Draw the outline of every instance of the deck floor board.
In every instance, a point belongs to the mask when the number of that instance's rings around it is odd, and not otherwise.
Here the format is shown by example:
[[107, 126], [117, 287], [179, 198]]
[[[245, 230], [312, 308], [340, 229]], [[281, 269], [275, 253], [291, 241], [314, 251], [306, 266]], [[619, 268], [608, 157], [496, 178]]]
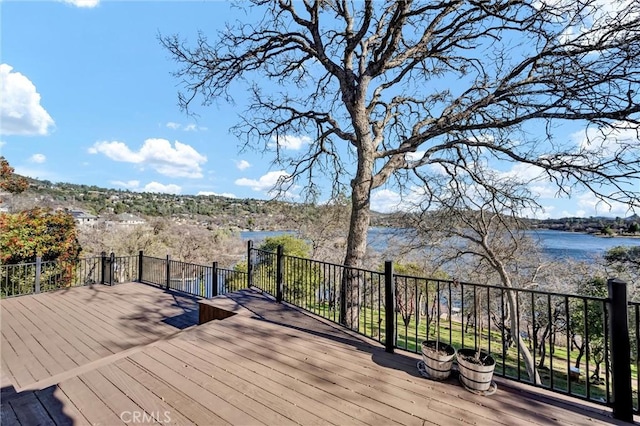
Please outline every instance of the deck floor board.
[[23, 304], [24, 308], [29, 310], [31, 315], [35, 315], [41, 319], [42, 323], [47, 325], [47, 331], [53, 334], [57, 334], [60, 338], [59, 343], [63, 346], [63, 350], [78, 366], [91, 361], [99, 356], [95, 349], [88, 344], [89, 336], [85, 336], [78, 330], [80, 336], [76, 333], [72, 333], [66, 328], [67, 322], [59, 316], [46, 305], [41, 304], [37, 299], [27, 298], [33, 302], [29, 304]]
[[251, 291], [240, 291], [220, 300], [221, 305], [240, 308], [237, 315], [198, 326], [197, 298], [137, 283], [110, 286], [97, 285], [1, 300], [2, 424], [110, 425], [131, 423], [144, 424], [203, 425], [393, 425], [579, 425], [622, 424], [611, 419], [609, 409], [523, 385], [500, 386], [496, 394], [487, 398], [468, 393], [453, 379], [435, 383], [420, 376], [415, 365], [420, 356], [399, 351], [389, 355], [380, 344]]
[[[159, 420], [161, 417], [165, 424], [172, 425], [193, 425], [194, 423], [185, 417], [177, 410], [172, 407], [167, 401], [155, 394], [145, 386], [140, 378], [147, 373], [141, 370], [134, 376], [129, 375], [124, 371], [114, 365], [109, 365], [99, 369], [99, 372], [125, 395], [145, 411], [154, 414]], [[170, 416], [165, 417], [165, 413], [171, 413]], [[132, 376], [135, 380], [131, 380]]]

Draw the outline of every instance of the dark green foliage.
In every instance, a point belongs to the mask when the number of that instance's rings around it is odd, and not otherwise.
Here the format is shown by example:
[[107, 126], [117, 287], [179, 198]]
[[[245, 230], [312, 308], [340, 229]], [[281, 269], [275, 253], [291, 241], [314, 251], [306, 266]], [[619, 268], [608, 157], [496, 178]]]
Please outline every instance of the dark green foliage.
[[272, 252], [276, 252], [278, 246], [283, 246], [283, 254], [290, 256], [305, 258], [309, 256], [310, 251], [310, 247], [304, 240], [288, 234], [283, 234], [283, 235], [266, 238], [259, 248], [262, 250]]

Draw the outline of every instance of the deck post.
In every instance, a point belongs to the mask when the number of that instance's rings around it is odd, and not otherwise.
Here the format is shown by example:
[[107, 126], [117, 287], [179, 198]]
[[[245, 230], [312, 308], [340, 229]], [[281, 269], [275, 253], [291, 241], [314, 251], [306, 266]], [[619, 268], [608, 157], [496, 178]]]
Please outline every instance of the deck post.
[[100, 283], [102, 284], [106, 284], [106, 262], [107, 264], [106, 257], [106, 252], [102, 250], [101, 255], [101, 270]]
[[41, 260], [42, 262], [41, 256], [37, 256], [36, 259], [35, 268], [35, 288], [34, 290], [36, 294], [41, 292], [41, 287], [40, 289], [41, 272]]
[[277, 254], [276, 263], [276, 302], [281, 303], [283, 299], [283, 274], [284, 270], [283, 253], [283, 245], [278, 245], [276, 253]]
[[170, 286], [170, 255], [167, 255], [166, 258], [166, 290], [169, 290]]
[[395, 343], [395, 289], [393, 277], [393, 261], [385, 261], [385, 352], [394, 353]]
[[115, 256], [114, 252], [110, 252], [109, 272], [109, 284], [111, 287], [114, 283], [115, 263]]
[[630, 347], [628, 321], [627, 283], [615, 278], [608, 280], [608, 305], [610, 321], [610, 337], [611, 365], [612, 369], [613, 413], [614, 418], [627, 422], [633, 423], [633, 404], [632, 399]]
[[250, 288], [253, 284], [253, 272], [252, 255], [253, 243], [250, 239], [247, 243], [247, 288]]
[[143, 280], [143, 260], [144, 256], [143, 254], [143, 250], [140, 250], [139, 252], [138, 267], [138, 282], [140, 282], [140, 284]]
[[212, 267], [212, 297], [218, 296], [218, 288], [219, 284], [218, 273], [218, 262], [213, 262]]

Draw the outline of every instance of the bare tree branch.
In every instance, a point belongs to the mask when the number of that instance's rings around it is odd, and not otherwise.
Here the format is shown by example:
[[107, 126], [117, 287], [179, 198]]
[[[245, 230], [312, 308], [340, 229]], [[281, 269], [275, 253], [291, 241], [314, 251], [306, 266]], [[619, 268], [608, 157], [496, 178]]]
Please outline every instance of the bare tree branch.
[[[177, 36], [160, 36], [160, 41], [180, 67], [175, 74], [184, 89], [179, 98], [180, 105], [189, 112], [197, 98], [205, 105], [218, 100], [233, 101], [245, 88], [252, 101], [236, 131], [245, 144], [274, 152], [274, 161], [290, 171], [289, 186], [303, 180], [305, 189], [317, 193], [320, 176], [333, 180], [332, 195], [342, 194], [345, 186], [350, 185], [352, 210], [345, 264], [358, 267], [364, 260], [372, 190], [392, 182], [407, 189], [417, 186], [422, 197], [428, 201], [438, 194], [439, 172], [455, 181], [458, 173], [488, 190], [497, 188], [496, 180], [522, 178], [498, 174], [495, 168], [507, 165], [527, 165], [539, 171], [539, 178], [556, 185], [558, 195], [569, 196], [577, 191], [590, 191], [603, 202], [624, 202], [631, 208], [640, 206], [640, 158], [638, 154], [640, 115], [640, 2], [616, 0], [606, 5], [600, 0], [535, 1], [531, 0], [465, 1], [397, 0], [353, 2], [343, 0], [254, 0], [248, 8], [249, 22], [235, 22], [218, 32], [211, 43], [203, 32], [191, 46]], [[298, 152], [283, 152], [273, 140], [289, 134], [313, 137], [312, 145]], [[561, 132], [565, 123], [585, 127], [586, 143], [578, 144]], [[534, 197], [517, 198], [512, 206], [521, 209], [538, 206]], [[625, 138], [616, 135], [636, 133]]]

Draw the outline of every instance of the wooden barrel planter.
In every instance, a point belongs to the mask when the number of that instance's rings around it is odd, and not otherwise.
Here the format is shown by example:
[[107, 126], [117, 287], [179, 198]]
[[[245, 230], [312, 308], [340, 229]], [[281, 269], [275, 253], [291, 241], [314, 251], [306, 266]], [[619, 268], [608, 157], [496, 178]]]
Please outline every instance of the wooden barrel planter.
[[493, 374], [495, 366], [495, 359], [485, 352], [481, 350], [479, 358], [476, 358], [476, 349], [459, 349], [457, 353], [457, 358], [458, 368], [460, 376], [460, 380], [465, 387], [471, 391], [482, 392], [489, 391], [492, 381]]
[[431, 379], [438, 380], [444, 380], [448, 378], [450, 374], [453, 361], [456, 351], [454, 347], [448, 344], [431, 340], [422, 341], [422, 356], [426, 373]]

